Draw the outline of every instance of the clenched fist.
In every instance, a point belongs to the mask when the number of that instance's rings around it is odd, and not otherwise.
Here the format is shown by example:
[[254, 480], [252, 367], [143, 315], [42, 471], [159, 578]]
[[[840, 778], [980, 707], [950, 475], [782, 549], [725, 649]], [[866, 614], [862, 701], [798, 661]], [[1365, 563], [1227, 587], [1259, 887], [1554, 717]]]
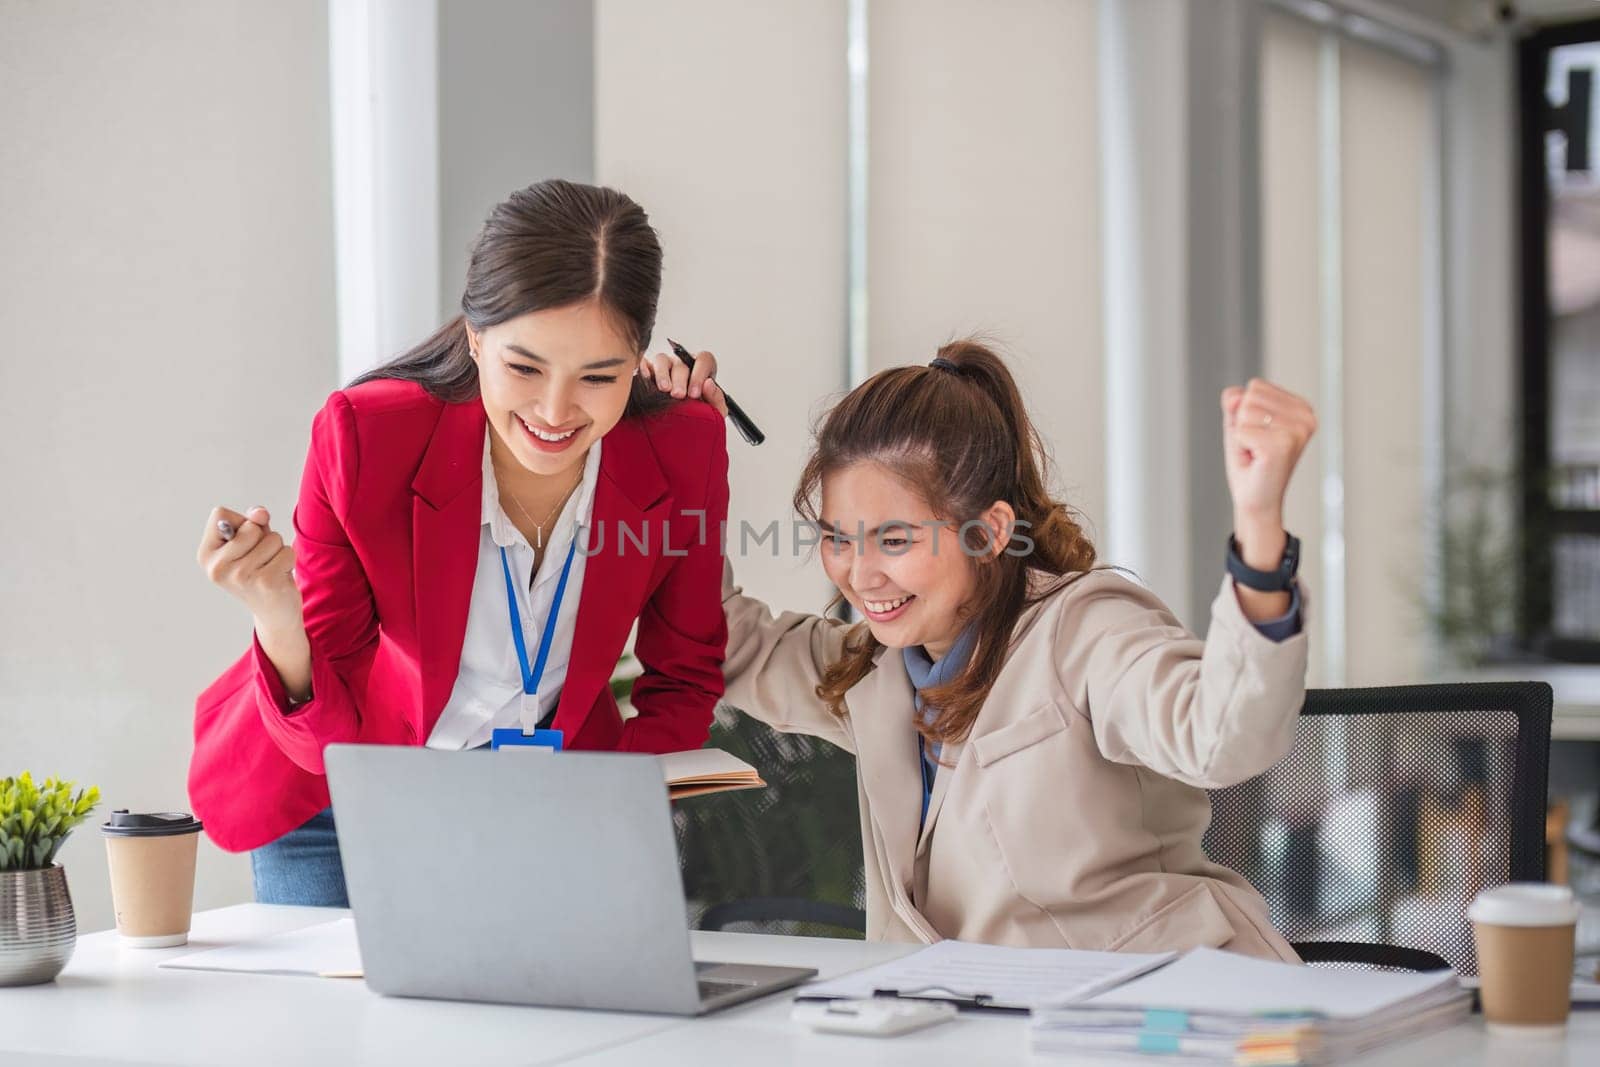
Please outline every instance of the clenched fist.
[[[211, 512], [198, 549], [197, 560], [209, 580], [244, 602], [261, 627], [291, 627], [303, 625], [301, 594], [293, 578], [294, 549], [270, 528], [270, 516], [266, 509], [257, 507], [243, 514], [219, 506]], [[223, 536], [223, 523], [234, 532], [230, 540]]]
[[[1220, 394], [1224, 425], [1225, 472], [1233, 503], [1234, 531], [1240, 557], [1247, 566], [1260, 571], [1276, 571], [1282, 559], [1288, 537], [1283, 527], [1283, 504], [1289, 480], [1317, 426], [1314, 410], [1306, 399], [1265, 380], [1253, 379], [1244, 387], [1229, 387]], [[1236, 590], [1246, 615], [1254, 621], [1275, 618], [1288, 608], [1290, 599], [1287, 593], [1266, 593], [1240, 588]]]
[[1236, 515], [1279, 518], [1289, 478], [1318, 424], [1313, 409], [1305, 399], [1265, 380], [1253, 379], [1244, 387], [1231, 387], [1222, 391], [1226, 473]]

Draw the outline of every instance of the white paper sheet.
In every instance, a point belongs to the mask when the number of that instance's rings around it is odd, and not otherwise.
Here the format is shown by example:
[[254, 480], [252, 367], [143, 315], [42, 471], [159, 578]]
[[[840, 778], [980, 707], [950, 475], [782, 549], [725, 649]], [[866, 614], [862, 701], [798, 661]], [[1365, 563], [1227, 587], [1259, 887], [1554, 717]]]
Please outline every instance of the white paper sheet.
[[991, 1006], [1020, 1008], [1067, 1002], [1114, 987], [1173, 959], [1176, 953], [1139, 954], [1055, 949], [1022, 949], [946, 940], [894, 961], [831, 980], [811, 983], [799, 989], [800, 997], [869, 997], [879, 990], [896, 990], [900, 995], [967, 999], [983, 993]]
[[362, 966], [353, 918], [345, 917], [261, 939], [199, 952], [161, 963], [160, 967], [283, 975], [334, 977], [361, 977]]

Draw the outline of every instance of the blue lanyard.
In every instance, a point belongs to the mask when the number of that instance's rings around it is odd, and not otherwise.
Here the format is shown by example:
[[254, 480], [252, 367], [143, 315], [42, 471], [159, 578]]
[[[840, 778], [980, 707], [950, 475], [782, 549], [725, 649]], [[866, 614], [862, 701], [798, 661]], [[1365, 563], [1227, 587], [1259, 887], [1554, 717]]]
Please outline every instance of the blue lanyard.
[[500, 549], [507, 593], [512, 634], [520, 665], [524, 694], [537, 695], [538, 686], [544, 672], [554, 635], [558, 616], [576, 549], [575, 536], [566, 558], [544, 628], [535, 663], [530, 670], [518, 602], [505, 548]]

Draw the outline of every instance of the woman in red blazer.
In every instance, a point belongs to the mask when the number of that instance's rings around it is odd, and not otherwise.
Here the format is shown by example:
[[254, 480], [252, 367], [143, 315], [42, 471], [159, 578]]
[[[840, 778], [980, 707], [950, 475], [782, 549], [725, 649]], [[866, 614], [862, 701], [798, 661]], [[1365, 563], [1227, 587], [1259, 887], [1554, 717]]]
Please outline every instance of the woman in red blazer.
[[[673, 405], [635, 373], [653, 326], [660, 281], [661, 249], [642, 209], [613, 190], [551, 180], [520, 191], [494, 210], [473, 248], [460, 316], [412, 351], [334, 394], [315, 420], [289, 547], [271, 528], [266, 510], [213, 512], [198, 553], [208, 577], [247, 603], [256, 624], [253, 646], [198, 698], [189, 788], [193, 808], [220, 847], [252, 852], [258, 900], [340, 906], [345, 896], [321, 751], [334, 741], [478, 748], [494, 727], [559, 729], [568, 748], [669, 752], [703, 745], [721, 683], [726, 630], [720, 602], [720, 531], [727, 505], [725, 434], [721, 418], [706, 404]], [[623, 721], [608, 684], [635, 620], [642, 674], [632, 689], [636, 717]]]

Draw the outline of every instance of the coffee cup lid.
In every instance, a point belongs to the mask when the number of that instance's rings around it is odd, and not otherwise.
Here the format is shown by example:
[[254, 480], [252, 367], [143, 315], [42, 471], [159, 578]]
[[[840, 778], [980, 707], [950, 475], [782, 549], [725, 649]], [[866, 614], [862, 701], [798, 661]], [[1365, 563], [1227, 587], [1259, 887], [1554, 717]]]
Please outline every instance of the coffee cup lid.
[[1554, 926], [1576, 923], [1581, 909], [1567, 886], [1531, 883], [1511, 883], [1483, 890], [1476, 897], [1468, 912], [1469, 921], [1491, 925], [1514, 926]]
[[131, 813], [125, 809], [119, 809], [112, 812], [109, 821], [101, 825], [102, 834], [106, 836], [128, 837], [149, 836], [168, 836], [199, 832], [202, 828], [202, 823], [190, 814], [174, 812], [156, 813]]

